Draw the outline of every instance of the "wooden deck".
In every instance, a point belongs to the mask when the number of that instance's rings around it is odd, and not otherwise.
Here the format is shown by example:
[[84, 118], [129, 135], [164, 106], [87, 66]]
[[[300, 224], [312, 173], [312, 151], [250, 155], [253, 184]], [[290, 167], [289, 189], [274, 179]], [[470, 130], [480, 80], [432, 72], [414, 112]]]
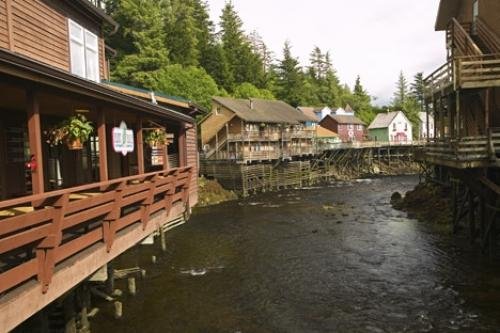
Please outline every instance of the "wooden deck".
[[[124, 178], [0, 202], [0, 247], [0, 308], [9, 295], [28, 282], [32, 289], [36, 287], [40, 296], [48, 292], [54, 276], [69, 259], [100, 243], [108, 253], [112, 251], [118, 235], [127, 235], [133, 225], [139, 226], [143, 233], [138, 232], [135, 239], [123, 246], [127, 248], [135, 244], [148, 235], [146, 230], [153, 230], [149, 224], [152, 218], [162, 212], [169, 216], [174, 206], [182, 205], [181, 213], [189, 209], [189, 201], [191, 178], [196, 177], [191, 166]], [[14, 323], [14, 319], [8, 318], [8, 324], [0, 324], [7, 331], [13, 328]], [[75, 284], [88, 276], [72, 276]], [[57, 297], [68, 290], [62, 290], [60, 286], [57, 286]], [[100, 266], [87, 267], [92, 272], [98, 270]], [[165, 218], [159, 225], [169, 222]], [[67, 285], [71, 288], [75, 285]]]
[[500, 156], [500, 130], [491, 128], [488, 136], [477, 136], [465, 137], [458, 139], [442, 139], [427, 143], [422, 148], [417, 150], [416, 159], [430, 163], [460, 169], [495, 167], [500, 166], [497, 156]]

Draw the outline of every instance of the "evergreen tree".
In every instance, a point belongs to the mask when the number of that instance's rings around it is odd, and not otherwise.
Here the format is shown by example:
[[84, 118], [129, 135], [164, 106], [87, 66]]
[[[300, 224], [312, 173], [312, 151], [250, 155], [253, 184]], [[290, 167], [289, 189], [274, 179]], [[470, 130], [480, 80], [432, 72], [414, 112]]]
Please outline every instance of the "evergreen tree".
[[425, 87], [423, 74], [424, 73], [420, 72], [414, 76], [414, 81], [415, 82], [411, 83], [410, 89], [410, 93], [413, 98], [417, 101], [420, 107], [420, 110], [423, 111], [424, 109], [424, 91]]
[[[239, 84], [247, 82], [251, 83], [259, 87], [263, 86], [263, 66], [262, 61], [259, 56], [253, 53], [248, 39], [245, 35], [242, 29], [242, 22], [235, 10], [231, 2], [227, 2], [222, 12], [220, 26], [221, 24], [221, 42], [225, 60], [229, 71], [229, 76], [234, 79], [234, 84]], [[224, 82], [224, 88], [229, 91], [233, 91], [234, 85], [229, 82]]]
[[[199, 27], [194, 15], [194, 5], [193, 0], [171, 0], [171, 8], [167, 9], [166, 22], [166, 45], [168, 45], [170, 49], [170, 59], [172, 63], [180, 64], [186, 66], [197, 66], [199, 63], [199, 56], [200, 52], [199, 47]], [[170, 15], [170, 13], [174, 13], [174, 15]]]
[[298, 60], [292, 56], [290, 43], [287, 41], [284, 46], [283, 53], [283, 58], [279, 63], [277, 70], [277, 90], [274, 94], [280, 99], [295, 107], [299, 106], [303, 101], [303, 94], [305, 82], [304, 81], [304, 76]]
[[256, 98], [272, 100], [275, 99], [275, 98], [271, 91], [270, 91], [266, 89], [260, 89], [256, 87], [250, 83], [244, 83], [242, 84], [237, 86], [233, 94], [233, 97], [236, 98], [246, 99], [251, 98]]
[[112, 72], [112, 79], [132, 85], [141, 86], [152, 89], [156, 87], [157, 80], [156, 76], [161, 68], [168, 65], [168, 51], [165, 45], [165, 25], [162, 17], [162, 13], [164, 9], [165, 2], [152, 0], [117, 0], [114, 4], [114, 11], [113, 16], [121, 27], [120, 31], [114, 38], [110, 40], [111, 47], [114, 47], [118, 52], [115, 69]]
[[404, 75], [403, 71], [401, 71], [398, 80], [396, 84], [396, 90], [394, 94], [393, 103], [392, 101], [393, 107], [401, 109], [404, 103], [407, 99], [409, 96], [408, 83], [406, 78]]

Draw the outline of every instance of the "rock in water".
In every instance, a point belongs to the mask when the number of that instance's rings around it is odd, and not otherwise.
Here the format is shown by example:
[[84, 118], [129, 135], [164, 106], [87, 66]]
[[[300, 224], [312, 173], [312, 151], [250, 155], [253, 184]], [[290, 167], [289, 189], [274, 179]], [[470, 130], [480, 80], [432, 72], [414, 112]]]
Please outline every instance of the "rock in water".
[[402, 195], [398, 192], [394, 192], [391, 196], [391, 204], [394, 206], [401, 204], [402, 200]]

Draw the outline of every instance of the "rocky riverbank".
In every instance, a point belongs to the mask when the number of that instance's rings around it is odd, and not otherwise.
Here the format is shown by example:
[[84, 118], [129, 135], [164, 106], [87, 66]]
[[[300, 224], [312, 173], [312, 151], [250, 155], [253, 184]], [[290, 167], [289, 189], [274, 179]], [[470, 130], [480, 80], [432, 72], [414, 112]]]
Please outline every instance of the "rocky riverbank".
[[222, 203], [223, 202], [230, 201], [238, 199], [237, 193], [225, 189], [215, 180], [210, 180], [200, 176], [199, 181], [199, 200], [198, 207], [205, 207]]
[[332, 170], [335, 179], [338, 180], [347, 181], [355, 179], [379, 176], [391, 176], [412, 175], [420, 173], [420, 167], [418, 163], [407, 161], [396, 160], [389, 163], [386, 161], [375, 161], [368, 165], [361, 165], [357, 168], [346, 168], [338, 167]]
[[407, 212], [409, 217], [427, 221], [439, 224], [450, 224], [452, 220], [452, 206], [450, 189], [435, 183], [429, 182], [417, 185], [415, 189], [408, 192], [403, 197], [400, 193], [396, 192], [391, 196], [391, 202], [394, 208], [403, 211]]

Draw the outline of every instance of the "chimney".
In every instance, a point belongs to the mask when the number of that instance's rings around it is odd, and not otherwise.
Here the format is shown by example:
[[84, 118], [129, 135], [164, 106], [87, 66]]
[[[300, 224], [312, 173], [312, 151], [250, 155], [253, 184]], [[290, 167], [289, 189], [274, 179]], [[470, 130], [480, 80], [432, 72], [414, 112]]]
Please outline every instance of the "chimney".
[[254, 103], [252, 99], [250, 97], [249, 99], [250, 109], [254, 109]]

